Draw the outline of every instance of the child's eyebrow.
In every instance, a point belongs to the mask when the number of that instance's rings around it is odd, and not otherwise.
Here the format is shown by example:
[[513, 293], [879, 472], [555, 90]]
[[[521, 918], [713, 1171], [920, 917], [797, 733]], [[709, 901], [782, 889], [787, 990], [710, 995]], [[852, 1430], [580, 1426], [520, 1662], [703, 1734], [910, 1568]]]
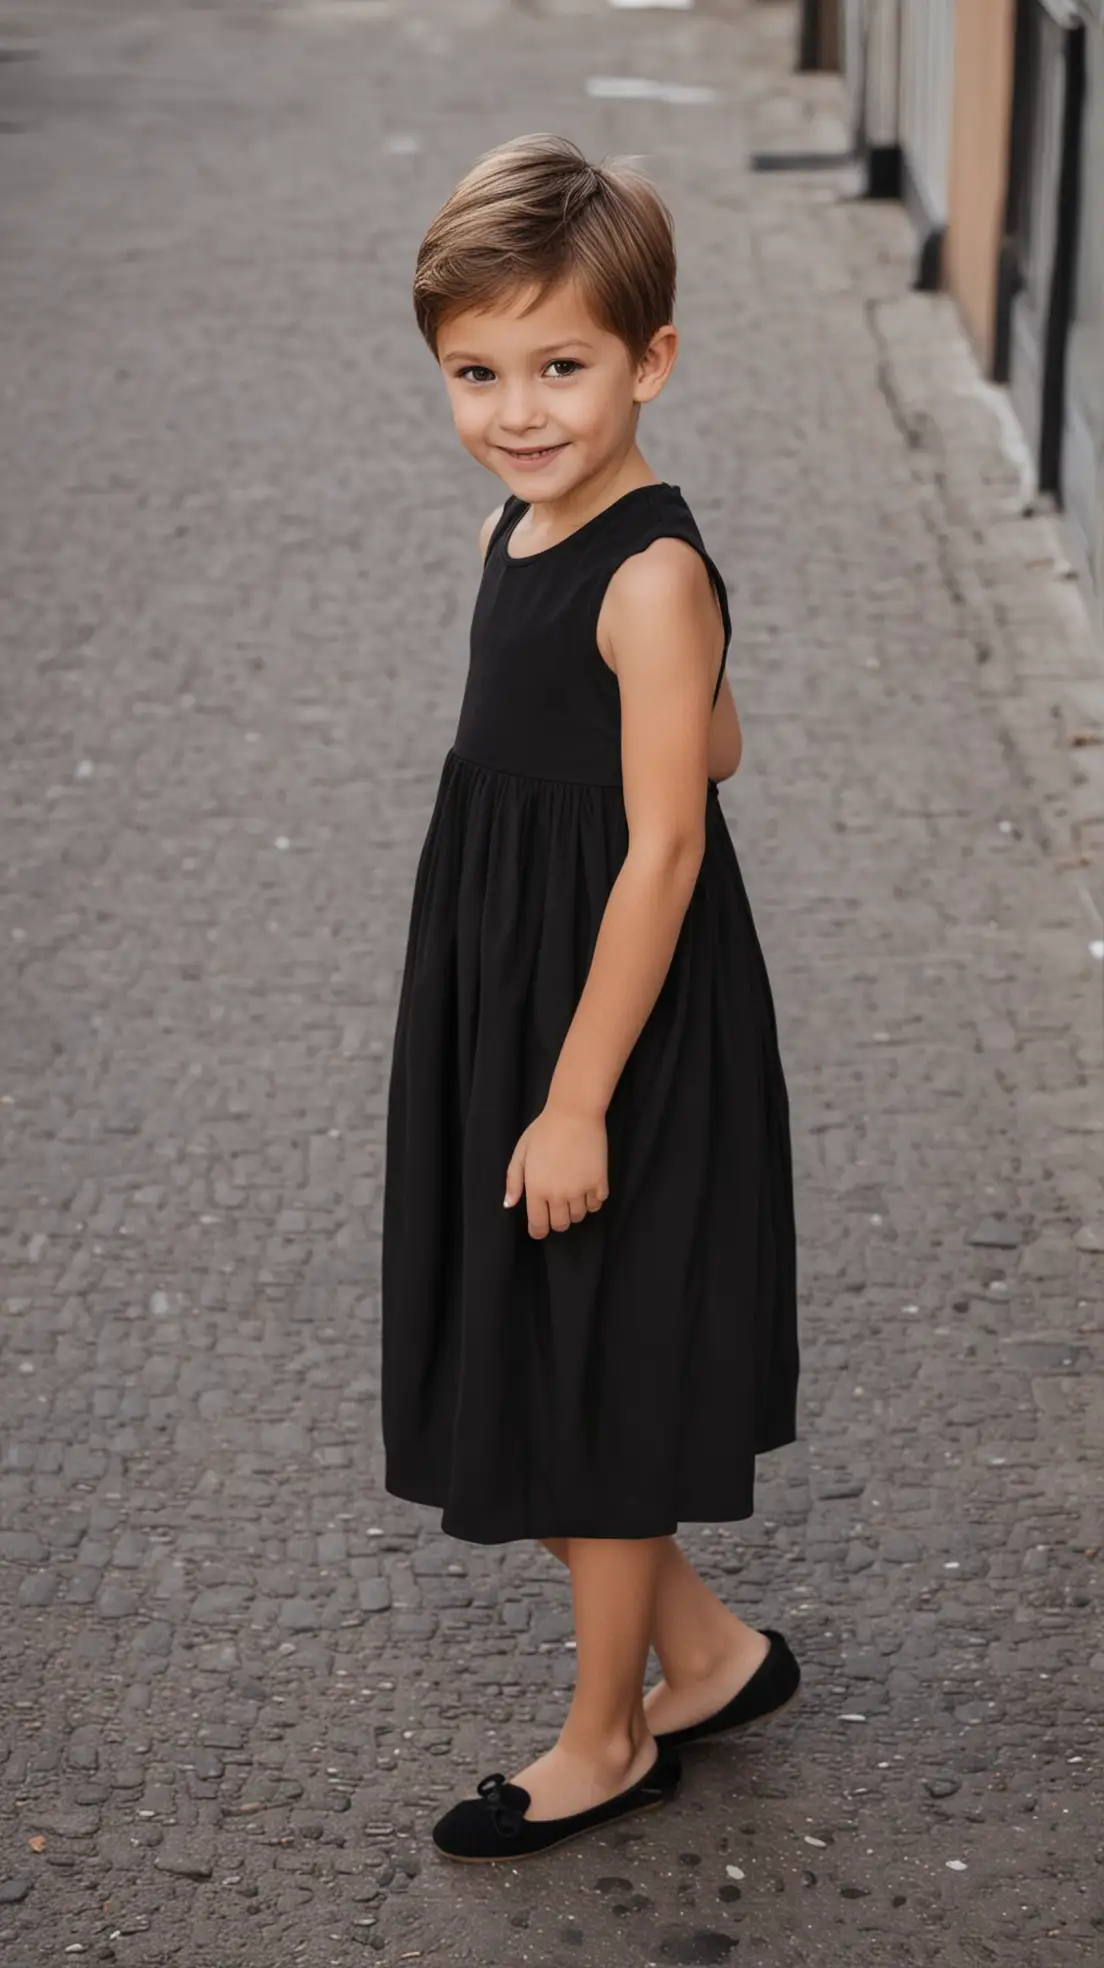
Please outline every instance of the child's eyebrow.
[[[549, 356], [566, 349], [575, 349], [593, 351], [594, 345], [583, 337], [565, 339], [553, 344], [532, 351], [533, 355], [539, 358]], [[446, 349], [441, 359], [445, 361], [457, 361], [482, 366], [494, 366], [486, 356], [460, 350]]]

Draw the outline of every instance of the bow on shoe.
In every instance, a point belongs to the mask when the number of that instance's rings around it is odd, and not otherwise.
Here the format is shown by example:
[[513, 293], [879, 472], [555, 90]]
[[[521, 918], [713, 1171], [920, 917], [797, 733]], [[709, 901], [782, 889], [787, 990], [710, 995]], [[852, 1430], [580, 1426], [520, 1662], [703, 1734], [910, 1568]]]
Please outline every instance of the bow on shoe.
[[524, 1814], [505, 1801], [505, 1791], [508, 1787], [503, 1774], [497, 1773], [481, 1779], [477, 1786], [477, 1792], [489, 1812], [496, 1832], [503, 1838], [514, 1837], [519, 1833], [524, 1819]]

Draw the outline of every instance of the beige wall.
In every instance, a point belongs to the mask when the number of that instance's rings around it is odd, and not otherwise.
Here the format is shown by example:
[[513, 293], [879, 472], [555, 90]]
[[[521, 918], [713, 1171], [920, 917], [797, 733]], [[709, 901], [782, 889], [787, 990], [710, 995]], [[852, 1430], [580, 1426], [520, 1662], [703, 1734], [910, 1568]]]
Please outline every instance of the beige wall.
[[1015, 0], [957, 0], [955, 79], [951, 137], [947, 236], [944, 262], [947, 279], [985, 369], [992, 363], [997, 264], [1004, 217], [1013, 69]]

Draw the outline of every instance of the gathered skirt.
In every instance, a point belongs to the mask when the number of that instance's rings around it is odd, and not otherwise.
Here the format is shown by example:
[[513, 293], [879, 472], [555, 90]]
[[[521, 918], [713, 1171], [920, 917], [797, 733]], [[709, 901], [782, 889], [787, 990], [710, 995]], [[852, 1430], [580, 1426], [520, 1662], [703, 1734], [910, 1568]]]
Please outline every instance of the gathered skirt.
[[666, 978], [607, 1109], [610, 1197], [597, 1213], [540, 1241], [529, 1236], [524, 1202], [503, 1208], [506, 1169], [519, 1135], [540, 1110], [589, 968], [605, 904], [629, 844], [621, 787], [533, 779], [476, 764], [448, 753], [416, 878], [391, 1065], [384, 1200], [382, 1406], [388, 1491], [442, 1509], [445, 1532], [478, 1543], [551, 1536], [640, 1537], [672, 1533], [680, 1522], [742, 1519], [753, 1511], [755, 1456], [794, 1440], [798, 1369], [795, 1242], [788, 1103], [768, 977], [731, 836], [713, 784], [709, 784], [705, 855]]

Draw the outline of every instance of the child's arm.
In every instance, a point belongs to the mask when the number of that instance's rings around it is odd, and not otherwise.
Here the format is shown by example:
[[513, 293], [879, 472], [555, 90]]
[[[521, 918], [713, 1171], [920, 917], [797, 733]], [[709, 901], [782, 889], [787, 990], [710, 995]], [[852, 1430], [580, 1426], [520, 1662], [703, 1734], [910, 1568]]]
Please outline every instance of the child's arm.
[[608, 897], [587, 979], [555, 1068], [544, 1109], [521, 1137], [508, 1169], [507, 1204], [526, 1194], [530, 1231], [535, 1237], [566, 1228], [606, 1200], [605, 1113], [626, 1061], [660, 993], [703, 858], [712, 697], [723, 637], [712, 587], [701, 557], [684, 542], [664, 538], [623, 564], [609, 584], [600, 619], [599, 638], [617, 673], [621, 699], [623, 792], [629, 831], [629, 849]]
[[623, 790], [629, 834], [628, 853], [609, 896], [586, 983], [552, 1080], [548, 1103], [603, 1112], [664, 981], [703, 857], [711, 704], [722, 637], [712, 586], [700, 556], [684, 542], [665, 538], [623, 564], [610, 583], [599, 626], [618, 677], [621, 702]]

